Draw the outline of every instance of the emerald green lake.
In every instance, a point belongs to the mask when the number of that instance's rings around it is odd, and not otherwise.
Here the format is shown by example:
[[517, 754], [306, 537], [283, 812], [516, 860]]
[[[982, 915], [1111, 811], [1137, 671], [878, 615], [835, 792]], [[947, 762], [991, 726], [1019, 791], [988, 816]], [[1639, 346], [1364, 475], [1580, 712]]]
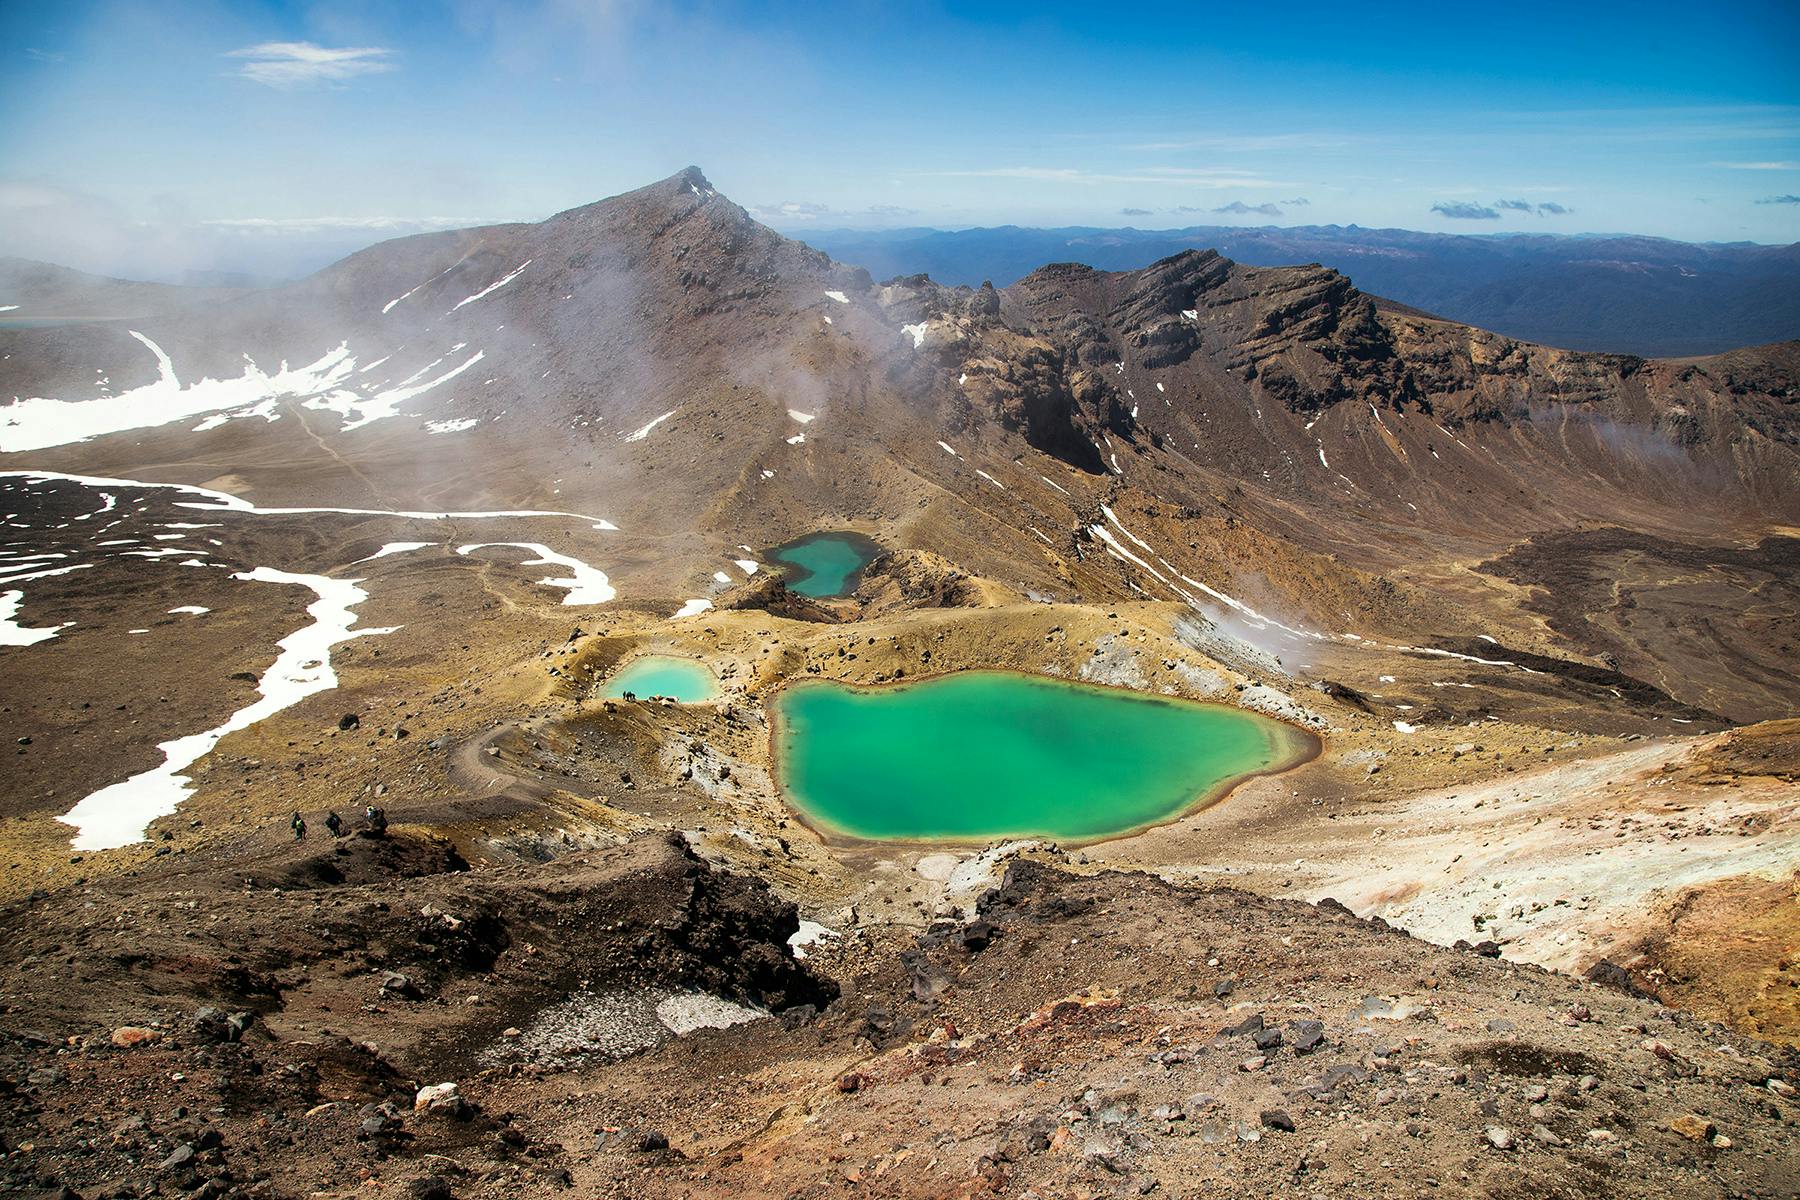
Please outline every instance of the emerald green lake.
[[640, 698], [666, 696], [683, 703], [702, 703], [715, 698], [718, 693], [717, 680], [704, 664], [692, 659], [661, 655], [643, 655], [632, 660], [609, 680], [603, 692], [604, 697], [617, 699], [628, 691]]
[[791, 590], [813, 598], [829, 598], [846, 596], [854, 590], [861, 572], [880, 552], [880, 546], [868, 538], [852, 532], [826, 532], [807, 536], [771, 549], [765, 556], [781, 564], [784, 570], [784, 581]]
[[1275, 720], [1234, 708], [998, 671], [970, 671], [909, 684], [863, 688], [826, 681], [800, 681], [784, 689], [776, 699], [775, 759], [786, 798], [806, 819], [824, 830], [863, 839], [980, 841], [998, 837], [1043, 836], [1075, 841], [1100, 839], [1169, 819], [1250, 775], [1287, 768], [1312, 756], [1312, 738]]

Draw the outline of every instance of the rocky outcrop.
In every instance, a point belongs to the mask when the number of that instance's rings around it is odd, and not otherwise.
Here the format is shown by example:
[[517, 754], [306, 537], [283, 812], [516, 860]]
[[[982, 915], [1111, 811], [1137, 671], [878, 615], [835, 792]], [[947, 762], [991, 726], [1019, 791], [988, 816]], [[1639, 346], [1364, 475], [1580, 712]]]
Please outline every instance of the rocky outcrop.
[[[785, 943], [800, 926], [794, 904], [777, 900], [762, 882], [715, 871], [675, 836], [642, 838], [615, 849], [567, 855], [528, 873], [455, 870], [420, 876], [405, 859], [383, 878], [371, 858], [356, 885], [312, 884], [306, 903], [321, 915], [296, 927], [281, 888], [243, 887], [240, 870], [212, 884], [203, 903], [181, 908], [179, 922], [84, 929], [68, 947], [85, 980], [80, 996], [61, 988], [49, 973], [27, 984], [19, 977], [34, 957], [24, 948], [0, 976], [14, 994], [22, 987], [39, 996], [35, 1019], [50, 1027], [79, 1026], [78, 1013], [109, 1012], [149, 984], [167, 999], [260, 1011], [284, 1007], [291, 1022], [347, 967], [403, 977], [406, 986], [388, 991], [426, 997], [478, 991], [514, 1014], [535, 1009], [579, 987], [613, 983], [686, 987], [775, 1009], [828, 1003], [836, 988], [794, 960]], [[272, 862], [256, 873], [289, 879]], [[154, 887], [137, 902], [161, 903]], [[309, 861], [302, 844], [289, 854]]]
[[908, 550], [887, 553], [870, 565], [858, 593], [865, 617], [901, 608], [960, 607], [980, 605], [983, 601], [981, 587], [971, 575], [943, 557], [929, 552]]
[[726, 609], [759, 609], [787, 619], [823, 623], [835, 623], [846, 619], [837, 608], [790, 589], [780, 575], [764, 574], [754, 578], [719, 602], [719, 607]]

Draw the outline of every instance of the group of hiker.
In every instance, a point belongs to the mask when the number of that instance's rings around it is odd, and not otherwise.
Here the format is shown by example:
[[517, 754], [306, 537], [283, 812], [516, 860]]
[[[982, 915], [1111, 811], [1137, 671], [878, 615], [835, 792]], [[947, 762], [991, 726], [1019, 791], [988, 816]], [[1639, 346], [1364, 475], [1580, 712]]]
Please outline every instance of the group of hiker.
[[[374, 837], [384, 837], [387, 830], [387, 820], [384, 807], [370, 803], [365, 809], [363, 834]], [[327, 813], [324, 824], [334, 838], [342, 838], [348, 835], [349, 827], [334, 809]], [[290, 818], [290, 828], [296, 841], [305, 840], [308, 826], [303, 814], [296, 810]]]

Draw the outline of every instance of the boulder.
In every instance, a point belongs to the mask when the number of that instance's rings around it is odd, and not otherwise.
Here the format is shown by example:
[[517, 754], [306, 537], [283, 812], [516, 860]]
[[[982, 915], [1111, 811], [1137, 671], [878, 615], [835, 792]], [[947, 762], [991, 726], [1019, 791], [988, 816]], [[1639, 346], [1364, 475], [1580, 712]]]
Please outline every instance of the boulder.
[[1676, 1117], [1669, 1122], [1669, 1129], [1678, 1135], [1693, 1141], [1711, 1141], [1717, 1132], [1716, 1127], [1711, 1121], [1699, 1115], [1690, 1113]]
[[463, 1120], [471, 1114], [473, 1108], [466, 1099], [461, 1096], [457, 1085], [451, 1081], [420, 1088], [415, 1097], [415, 1111], [447, 1116]]

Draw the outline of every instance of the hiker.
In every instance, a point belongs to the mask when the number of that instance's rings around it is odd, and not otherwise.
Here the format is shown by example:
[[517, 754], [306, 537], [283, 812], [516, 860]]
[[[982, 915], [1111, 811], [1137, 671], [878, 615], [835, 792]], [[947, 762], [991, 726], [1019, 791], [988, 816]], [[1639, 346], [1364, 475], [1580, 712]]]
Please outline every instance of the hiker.
[[384, 837], [387, 829], [387, 820], [384, 809], [380, 806], [375, 804], [369, 804], [366, 809], [365, 815], [371, 834], [376, 837]]
[[290, 822], [290, 828], [292, 829], [295, 841], [301, 841], [305, 840], [307, 825], [300, 811], [295, 811], [292, 815]]
[[340, 838], [344, 836], [345, 830], [344, 823], [335, 810], [330, 810], [325, 819], [325, 825], [334, 838]]

